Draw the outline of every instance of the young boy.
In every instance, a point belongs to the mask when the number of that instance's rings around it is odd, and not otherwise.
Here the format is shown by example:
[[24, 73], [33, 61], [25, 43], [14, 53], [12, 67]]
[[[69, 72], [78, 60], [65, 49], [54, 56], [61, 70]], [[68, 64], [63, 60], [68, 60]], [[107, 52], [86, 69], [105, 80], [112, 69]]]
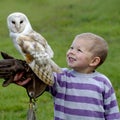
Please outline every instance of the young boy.
[[63, 70], [63, 73], [60, 74], [54, 73], [54, 84], [51, 88], [50, 86], [49, 89], [54, 98], [54, 119], [57, 120], [120, 120], [120, 115], [117, 103], [115, 94], [111, 83], [108, 78], [104, 75], [96, 71], [96, 68], [102, 64], [105, 60], [108, 52], [108, 46], [104, 39], [92, 33], [82, 33], [84, 34], [77, 35], [74, 40], [67, 53], [67, 62], [69, 67], [72, 68], [71, 70], [67, 69]]
[[[63, 69], [63, 73], [53, 73], [54, 77], [54, 85], [48, 87], [48, 91], [52, 94], [54, 102], [54, 120], [120, 120], [120, 115], [118, 106], [114, 90], [110, 81], [106, 76], [96, 71], [96, 68], [100, 66], [105, 60], [107, 56], [108, 52], [108, 46], [105, 40], [101, 37], [92, 33], [82, 33], [84, 34], [77, 35], [73, 41], [71, 46], [66, 55], [68, 66], [72, 69]], [[16, 78], [19, 79], [14, 82], [19, 85], [23, 85], [29, 83], [24, 81], [23, 82], [22, 84], [21, 80], [19, 83], [20, 78]]]

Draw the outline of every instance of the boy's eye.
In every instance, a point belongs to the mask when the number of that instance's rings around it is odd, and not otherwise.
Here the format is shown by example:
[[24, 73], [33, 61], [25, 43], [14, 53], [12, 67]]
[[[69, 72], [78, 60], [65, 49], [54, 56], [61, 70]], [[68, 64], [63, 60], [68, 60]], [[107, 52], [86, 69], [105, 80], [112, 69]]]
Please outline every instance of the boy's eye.
[[84, 52], [80, 49], [78, 49], [79, 52]]
[[73, 49], [73, 47], [70, 47], [70, 49]]

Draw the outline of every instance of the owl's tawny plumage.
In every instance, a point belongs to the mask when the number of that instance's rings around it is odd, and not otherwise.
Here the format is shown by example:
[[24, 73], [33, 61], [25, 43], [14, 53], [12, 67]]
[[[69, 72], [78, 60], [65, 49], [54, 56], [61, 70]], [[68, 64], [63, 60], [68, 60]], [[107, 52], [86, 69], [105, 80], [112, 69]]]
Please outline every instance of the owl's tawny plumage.
[[26, 15], [22, 13], [18, 12], [17, 12], [10, 14], [7, 18], [7, 23], [9, 31], [10, 37], [11, 37], [16, 48], [22, 55], [28, 64], [38, 77], [44, 82], [49, 85], [53, 85], [53, 74], [51, 74], [55, 71], [56, 72], [61, 72], [61, 68], [52, 60], [53, 54], [54, 54], [52, 49], [51, 48], [48, 44], [44, 37], [32, 29], [32, 27]]

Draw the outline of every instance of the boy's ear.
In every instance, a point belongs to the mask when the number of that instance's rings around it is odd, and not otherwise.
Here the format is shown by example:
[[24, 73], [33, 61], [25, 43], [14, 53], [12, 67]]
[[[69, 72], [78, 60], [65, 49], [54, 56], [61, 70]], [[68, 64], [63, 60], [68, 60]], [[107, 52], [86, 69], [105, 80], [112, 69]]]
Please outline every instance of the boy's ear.
[[94, 57], [91, 61], [90, 66], [94, 66], [94, 67], [99, 65], [101, 59], [99, 58], [101, 57]]

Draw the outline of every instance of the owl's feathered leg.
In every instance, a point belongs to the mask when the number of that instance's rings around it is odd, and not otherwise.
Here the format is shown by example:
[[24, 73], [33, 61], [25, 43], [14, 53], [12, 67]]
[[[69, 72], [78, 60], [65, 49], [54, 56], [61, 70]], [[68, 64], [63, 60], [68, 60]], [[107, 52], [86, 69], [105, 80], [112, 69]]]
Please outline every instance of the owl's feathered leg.
[[53, 72], [61, 73], [62, 71], [62, 69], [51, 59], [49, 59], [49, 62], [51, 66]]
[[36, 64], [35, 59], [33, 62], [29, 63], [29, 65], [35, 74], [46, 84], [51, 86], [55, 83], [54, 82], [53, 72], [50, 65], [45, 66], [44, 64], [42, 65], [40, 65]]

